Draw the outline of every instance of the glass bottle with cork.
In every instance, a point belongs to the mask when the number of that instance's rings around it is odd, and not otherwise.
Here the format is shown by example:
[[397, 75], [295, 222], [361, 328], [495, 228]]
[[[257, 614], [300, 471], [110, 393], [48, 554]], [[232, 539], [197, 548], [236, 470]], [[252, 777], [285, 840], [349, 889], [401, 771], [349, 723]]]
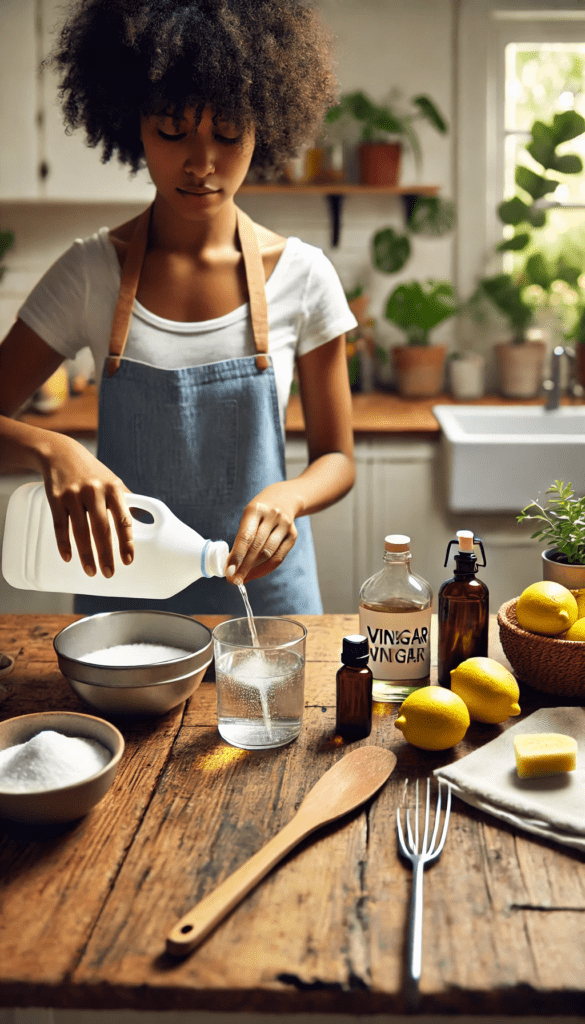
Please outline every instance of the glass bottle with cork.
[[373, 675], [373, 700], [383, 702], [402, 702], [411, 692], [430, 683], [430, 635], [432, 591], [428, 583], [410, 570], [411, 554], [409, 536], [394, 533], [385, 537], [384, 567], [362, 585], [359, 597], [359, 612], [360, 630], [368, 639], [370, 650], [370, 665]]
[[[476, 575], [478, 568], [487, 565], [482, 541], [470, 531], [460, 530], [448, 545], [444, 564], [447, 565], [452, 545], [457, 544], [458, 548], [455, 557], [455, 574], [441, 585], [438, 596], [438, 681], [441, 686], [450, 688], [450, 672], [470, 657], [488, 657], [489, 593], [487, 586]], [[475, 545], [480, 547], [483, 563], [478, 563], [474, 550]]]

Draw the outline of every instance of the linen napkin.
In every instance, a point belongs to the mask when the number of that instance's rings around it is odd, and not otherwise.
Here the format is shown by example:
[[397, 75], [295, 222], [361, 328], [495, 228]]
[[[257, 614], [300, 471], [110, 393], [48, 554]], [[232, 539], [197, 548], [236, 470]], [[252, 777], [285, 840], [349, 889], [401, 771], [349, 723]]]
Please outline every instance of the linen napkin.
[[[563, 844], [585, 851], [585, 709], [580, 707], [559, 707], [540, 709], [506, 730], [495, 739], [455, 762], [435, 770], [433, 775], [450, 783], [453, 794], [464, 801], [517, 827]], [[539, 779], [520, 779], [517, 774], [513, 739], [517, 734], [554, 732], [572, 736], [578, 741], [577, 766], [575, 771]]]

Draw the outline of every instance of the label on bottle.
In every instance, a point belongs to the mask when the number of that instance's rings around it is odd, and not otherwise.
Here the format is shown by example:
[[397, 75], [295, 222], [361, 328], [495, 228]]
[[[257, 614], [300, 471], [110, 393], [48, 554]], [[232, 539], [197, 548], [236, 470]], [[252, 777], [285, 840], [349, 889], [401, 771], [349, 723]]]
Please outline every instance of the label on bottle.
[[367, 637], [369, 645], [369, 666], [376, 679], [392, 681], [413, 680], [428, 677], [430, 673], [430, 641], [431, 607], [423, 610], [400, 613], [377, 611], [359, 607], [360, 632]]

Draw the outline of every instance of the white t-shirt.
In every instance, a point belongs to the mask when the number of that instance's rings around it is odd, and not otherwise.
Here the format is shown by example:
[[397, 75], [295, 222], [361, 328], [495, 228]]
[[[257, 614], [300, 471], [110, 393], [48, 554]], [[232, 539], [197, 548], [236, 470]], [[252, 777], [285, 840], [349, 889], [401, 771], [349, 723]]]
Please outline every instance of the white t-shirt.
[[[98, 387], [108, 350], [112, 321], [120, 284], [120, 265], [106, 228], [85, 239], [78, 239], [45, 273], [19, 311], [19, 317], [47, 343], [65, 358], [73, 358], [83, 347], [90, 346], [94, 359]], [[282, 431], [296, 358], [356, 327], [357, 323], [348, 306], [341, 283], [332, 264], [321, 250], [294, 237], [288, 237], [282, 253], [266, 284], [269, 324], [269, 349], [275, 374]], [[124, 358], [166, 369], [176, 369], [253, 355], [255, 348], [247, 303], [224, 316], [200, 322], [190, 323], [167, 320], [152, 313], [135, 300]]]

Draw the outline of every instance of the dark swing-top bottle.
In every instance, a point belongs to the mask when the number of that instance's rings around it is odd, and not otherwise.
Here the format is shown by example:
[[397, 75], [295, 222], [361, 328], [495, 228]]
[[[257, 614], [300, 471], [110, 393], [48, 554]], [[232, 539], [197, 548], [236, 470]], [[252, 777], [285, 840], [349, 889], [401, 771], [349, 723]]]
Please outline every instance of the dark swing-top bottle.
[[[448, 562], [452, 545], [457, 545], [454, 576], [443, 583], [438, 592], [438, 681], [440, 685], [449, 688], [451, 671], [470, 657], [488, 657], [489, 593], [487, 586], [476, 575], [478, 568], [487, 565], [482, 541], [470, 531], [459, 530], [456, 539], [450, 541], [446, 552], [445, 567]], [[478, 564], [473, 546], [479, 546], [484, 561]]]

